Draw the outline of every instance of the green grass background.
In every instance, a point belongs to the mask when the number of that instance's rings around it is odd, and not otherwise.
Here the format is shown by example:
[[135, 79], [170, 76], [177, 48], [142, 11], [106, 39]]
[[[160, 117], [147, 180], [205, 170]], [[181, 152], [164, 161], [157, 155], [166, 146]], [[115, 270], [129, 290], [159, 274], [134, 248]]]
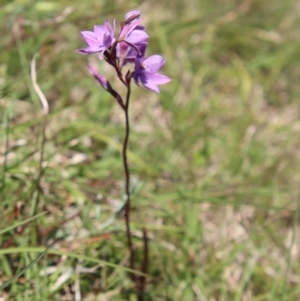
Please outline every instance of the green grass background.
[[[105, 18], [122, 20], [125, 13], [133, 9], [142, 9], [145, 25], [150, 36], [147, 54], [161, 53], [167, 60], [163, 73], [172, 78], [172, 83], [162, 86], [160, 95], [134, 85], [131, 106], [130, 167], [132, 175], [132, 222], [137, 268], [142, 262], [142, 227], [148, 230], [150, 254], [145, 300], [222, 301], [295, 301], [300, 299], [299, 214], [300, 144], [299, 96], [300, 64], [300, 1], [261, 0], [117, 1], [110, 0], [70, 1], [1, 0], [0, 52], [0, 184], [0, 284], [4, 284], [44, 251], [56, 238], [61, 238], [46, 255], [0, 292], [0, 300], [32, 301], [57, 300], [134, 300], [135, 292], [128, 278], [128, 255], [124, 222], [119, 212], [123, 204], [124, 178], [120, 151], [124, 134], [124, 119], [120, 109], [110, 95], [103, 90], [88, 73], [87, 64], [92, 62], [119, 89], [111, 69], [95, 57], [78, 55], [74, 50], [84, 46], [79, 31], [91, 30], [94, 24], [102, 24]], [[43, 144], [44, 119], [38, 97], [32, 87], [30, 76], [30, 63], [35, 53], [39, 54], [37, 61], [37, 80], [50, 105]]]

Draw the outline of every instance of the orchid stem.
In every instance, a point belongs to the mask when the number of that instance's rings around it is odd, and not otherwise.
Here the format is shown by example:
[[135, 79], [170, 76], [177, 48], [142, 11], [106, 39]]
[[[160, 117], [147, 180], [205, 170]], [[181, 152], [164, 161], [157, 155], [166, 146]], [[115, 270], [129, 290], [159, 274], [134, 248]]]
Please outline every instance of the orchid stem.
[[[127, 86], [127, 93], [125, 105], [123, 109], [125, 114], [125, 134], [122, 153], [124, 167], [125, 177], [125, 191], [126, 199], [125, 212], [124, 216], [126, 225], [127, 242], [130, 255], [130, 268], [134, 271], [134, 252], [130, 228], [130, 174], [128, 162], [127, 157], [128, 144], [130, 131], [129, 114], [129, 104], [131, 91], [130, 82]], [[133, 282], [135, 282], [135, 274], [133, 273], [131, 277]]]

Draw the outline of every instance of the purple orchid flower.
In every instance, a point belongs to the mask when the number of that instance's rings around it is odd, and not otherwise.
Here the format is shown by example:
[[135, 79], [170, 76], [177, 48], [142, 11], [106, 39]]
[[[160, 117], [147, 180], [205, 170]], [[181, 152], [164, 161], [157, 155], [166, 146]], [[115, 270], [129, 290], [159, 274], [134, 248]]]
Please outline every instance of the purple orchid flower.
[[[82, 31], [81, 35], [88, 47], [76, 50], [78, 53], [87, 54], [99, 53], [100, 60], [104, 57], [107, 63], [113, 66], [116, 71], [119, 78], [123, 77], [122, 72], [122, 67], [129, 63], [135, 64], [134, 71], [129, 70], [122, 81], [128, 87], [132, 78], [138, 86], [142, 83], [147, 88], [155, 92], [160, 93], [158, 85], [167, 83], [172, 79], [158, 72], [166, 62], [161, 55], [155, 55], [145, 58], [145, 51], [147, 47], [149, 37], [145, 30], [145, 27], [141, 26], [141, 13], [138, 9], [127, 13], [124, 20], [120, 25], [119, 33], [115, 38], [115, 28], [116, 20], [111, 25], [107, 19], [103, 25], [94, 25], [94, 31]], [[100, 84], [101, 86], [115, 97], [123, 108], [125, 107], [120, 96], [111, 86], [107, 80], [92, 67], [89, 67], [90, 72]]]
[[159, 55], [153, 55], [147, 58], [141, 58], [137, 57], [135, 61], [135, 70], [133, 76], [136, 84], [139, 85], [139, 81], [147, 88], [157, 93], [160, 93], [158, 86], [159, 85], [167, 83], [171, 81], [170, 78], [157, 72], [164, 66], [165, 62], [164, 58]]
[[108, 21], [107, 19], [104, 24], [105, 25], [95, 25], [94, 27], [94, 31], [85, 31], [81, 32], [82, 38], [87, 45], [88, 47], [76, 50], [78, 53], [85, 54], [91, 54], [100, 52], [99, 53], [99, 58], [102, 59], [103, 57], [103, 52], [110, 47], [115, 40], [114, 36], [115, 32], [115, 19], [112, 26], [111, 25]]

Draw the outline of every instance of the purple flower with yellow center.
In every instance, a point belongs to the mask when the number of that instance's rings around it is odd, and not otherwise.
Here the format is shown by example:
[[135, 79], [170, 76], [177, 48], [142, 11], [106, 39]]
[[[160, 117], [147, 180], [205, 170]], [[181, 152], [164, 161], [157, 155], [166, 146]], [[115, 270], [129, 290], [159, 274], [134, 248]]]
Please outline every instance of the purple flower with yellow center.
[[87, 45], [88, 47], [76, 50], [79, 53], [84, 54], [88, 54], [99, 53], [99, 57], [101, 60], [103, 56], [103, 52], [110, 47], [115, 40], [114, 36], [115, 32], [115, 19], [112, 26], [107, 19], [104, 24], [105, 25], [95, 25], [94, 27], [94, 31], [82, 31], [81, 34], [82, 38]]
[[136, 58], [135, 63], [135, 70], [133, 76], [136, 84], [139, 85], [139, 81], [147, 88], [153, 91], [158, 93], [160, 92], [158, 86], [159, 85], [167, 83], [172, 80], [168, 77], [157, 72], [164, 66], [165, 62], [163, 57], [159, 55], [153, 55], [146, 58]]

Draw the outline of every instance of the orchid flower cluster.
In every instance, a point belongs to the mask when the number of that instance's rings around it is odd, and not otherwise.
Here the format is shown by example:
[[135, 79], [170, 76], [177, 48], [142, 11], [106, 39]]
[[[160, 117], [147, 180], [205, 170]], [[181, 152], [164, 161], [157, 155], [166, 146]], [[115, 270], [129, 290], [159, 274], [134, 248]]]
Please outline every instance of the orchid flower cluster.
[[[94, 25], [94, 31], [82, 31], [81, 35], [87, 47], [77, 50], [78, 53], [87, 55], [97, 53], [100, 60], [104, 59], [109, 64], [113, 66], [120, 80], [129, 87], [132, 77], [138, 86], [142, 83], [147, 88], [155, 92], [159, 93], [158, 85], [164, 84], [169, 82], [170, 78], [157, 72], [166, 64], [164, 58], [160, 55], [153, 55], [145, 58], [145, 54], [149, 37], [145, 30], [145, 27], [141, 26], [141, 11], [135, 10], [125, 14], [125, 19], [120, 25], [119, 33], [116, 36], [116, 20], [111, 24], [107, 19], [103, 25]], [[112, 87], [106, 78], [97, 72], [93, 66], [89, 66], [89, 71], [101, 85], [106, 90], [122, 105], [121, 97]], [[122, 69], [126, 64], [134, 64], [134, 70], [127, 72], [125, 78], [123, 78]]]

